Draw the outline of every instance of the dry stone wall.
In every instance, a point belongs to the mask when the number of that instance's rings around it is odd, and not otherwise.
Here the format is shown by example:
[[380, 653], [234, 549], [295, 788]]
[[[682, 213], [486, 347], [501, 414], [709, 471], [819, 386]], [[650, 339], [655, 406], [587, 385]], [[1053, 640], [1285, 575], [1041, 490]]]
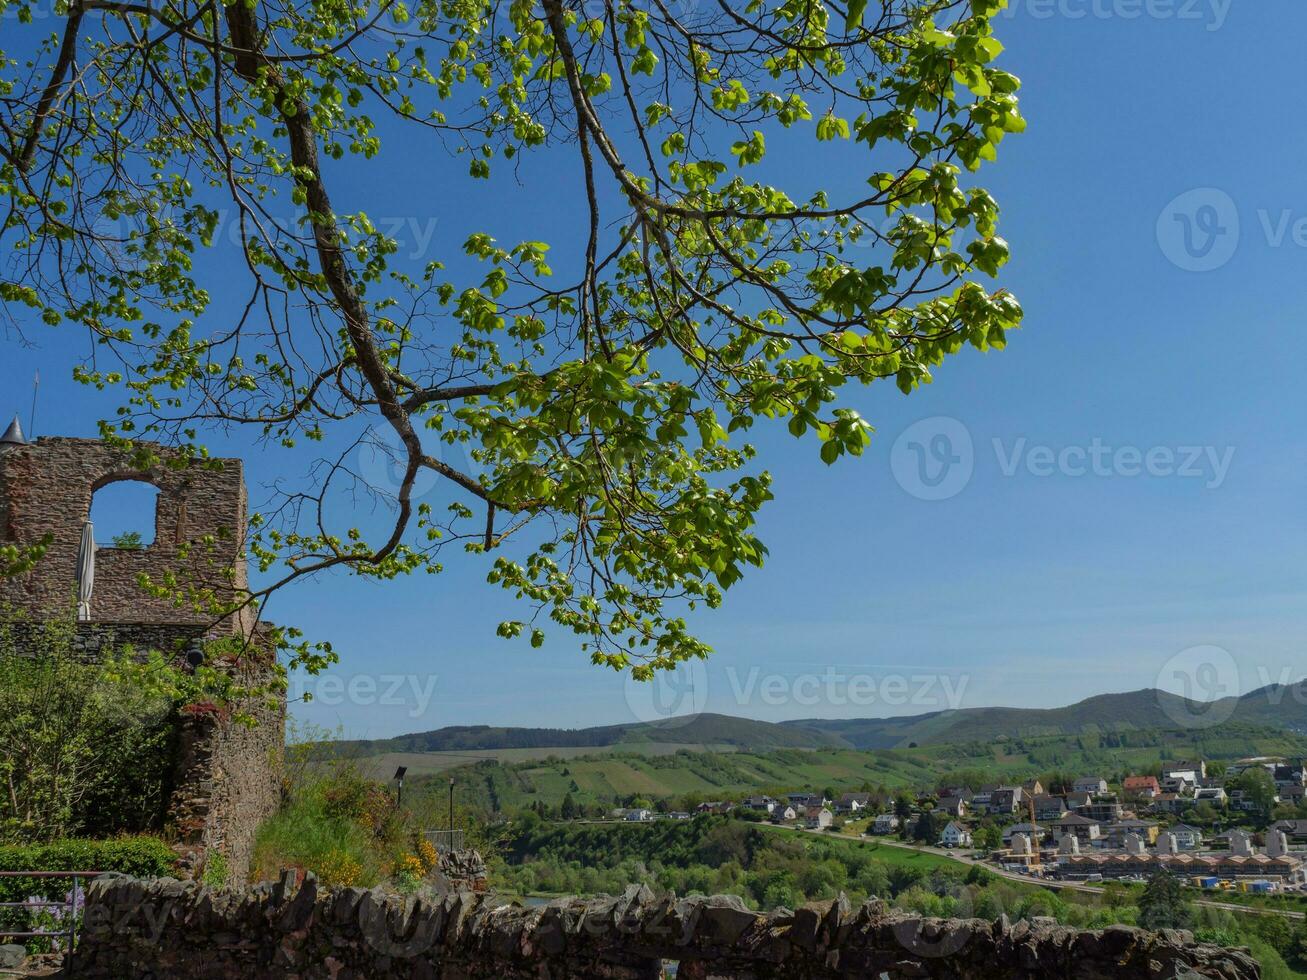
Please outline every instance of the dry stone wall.
[[761, 914], [749, 910], [735, 897], [677, 899], [634, 887], [619, 898], [562, 899], [540, 908], [523, 908], [481, 894], [455, 893], [438, 900], [405, 902], [361, 889], [323, 890], [310, 874], [300, 883], [291, 872], [283, 880], [240, 892], [211, 890], [198, 883], [103, 877], [88, 887], [84, 934], [76, 962], [77, 976], [97, 980], [185, 978], [196, 980], [296, 978], [303, 980], [651, 980], [663, 977], [668, 963], [677, 962], [680, 980], [826, 980], [926, 978], [945, 980], [1257, 980], [1261, 971], [1246, 952], [1195, 943], [1187, 932], [1149, 933], [1126, 926], [1082, 932], [1044, 920], [1025, 922], [923, 919], [893, 911], [877, 900], [853, 910], [844, 900]]

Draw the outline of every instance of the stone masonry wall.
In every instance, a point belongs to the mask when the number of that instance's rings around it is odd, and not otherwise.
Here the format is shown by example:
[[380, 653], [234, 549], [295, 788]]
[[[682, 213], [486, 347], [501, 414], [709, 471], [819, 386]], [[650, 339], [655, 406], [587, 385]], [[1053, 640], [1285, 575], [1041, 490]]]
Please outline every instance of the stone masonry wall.
[[[161, 446], [143, 446], [161, 461], [149, 470], [136, 469], [126, 455], [96, 439], [53, 437], [25, 445], [0, 447], [0, 543], [34, 544], [50, 536], [48, 550], [27, 574], [0, 580], [0, 612], [6, 636], [20, 654], [41, 649], [47, 623], [69, 617], [75, 599], [81, 534], [96, 490], [119, 480], [139, 480], [158, 487], [154, 543], [141, 550], [117, 549], [97, 541], [90, 621], [75, 624], [74, 650], [90, 659], [111, 647], [158, 651], [179, 656], [202, 651], [208, 641], [225, 636], [253, 639], [241, 670], [264, 671], [272, 654], [252, 613], [217, 622], [211, 612], [148, 594], [137, 581], [142, 573], [158, 583], [171, 575], [183, 588], [208, 589], [224, 600], [248, 587], [244, 550], [247, 499], [240, 460], [217, 460], [215, 466], [187, 463]], [[184, 707], [176, 736], [167, 819], [187, 873], [200, 872], [214, 851], [223, 855], [232, 881], [244, 881], [250, 868], [256, 827], [279, 805], [285, 712], [284, 698], [276, 707], [242, 705], [259, 720], [254, 728], [232, 720], [231, 712], [208, 704]]]
[[[157, 581], [170, 574], [224, 594], [246, 586], [243, 552], [247, 502], [241, 463], [235, 459], [219, 460], [217, 469], [196, 464], [160, 465], [145, 472], [135, 468], [126, 455], [95, 439], [44, 437], [30, 444], [0, 450], [0, 541], [31, 546], [49, 534], [52, 540], [45, 555], [28, 574], [0, 580], [0, 608], [10, 607], [37, 621], [67, 611], [75, 600], [81, 534], [96, 489], [121, 480], [139, 480], [159, 488], [154, 544], [139, 550], [116, 549], [98, 541], [90, 620], [100, 623], [165, 623], [207, 626], [213, 617], [186, 604], [147, 595], [136, 582], [142, 572]], [[231, 566], [237, 575], [230, 584], [220, 573]], [[160, 447], [161, 458], [177, 460]], [[183, 546], [190, 546], [190, 556], [182, 557]]]
[[[94, 659], [111, 649], [120, 651], [129, 647], [137, 651], [157, 650], [183, 660], [189, 653], [202, 653], [208, 634], [202, 627], [171, 624], [137, 623], [105, 623], [83, 622], [75, 625], [71, 641], [73, 652], [83, 658]], [[44, 645], [47, 625], [41, 622], [17, 621], [2, 624], [8, 639], [19, 653], [35, 652]]]
[[84, 932], [76, 957], [76, 976], [95, 980], [186, 978], [196, 980], [295, 978], [299, 980], [652, 980], [663, 976], [666, 961], [677, 961], [681, 980], [898, 980], [904, 978], [1047, 980], [1258, 980], [1261, 970], [1246, 952], [1195, 943], [1187, 932], [1150, 933], [1124, 926], [1082, 932], [1044, 920], [1029, 922], [924, 919], [895, 912], [876, 900], [854, 910], [842, 899], [764, 915], [750, 911], [734, 896], [679, 900], [635, 887], [619, 898], [565, 899], [531, 910], [472, 893], [454, 893], [432, 904], [394, 899], [361, 889], [321, 890], [310, 874], [298, 887], [292, 871], [279, 883], [264, 883], [248, 891], [214, 891], [194, 882], [148, 881], [106, 876], [88, 886]]
[[183, 868], [192, 873], [201, 873], [212, 852], [223, 854], [230, 882], [243, 884], [251, 870], [257, 827], [275, 812], [281, 800], [281, 775], [285, 725], [285, 700], [272, 709], [261, 702], [243, 706], [257, 722], [252, 726], [233, 719], [231, 712], [200, 704], [183, 708], [178, 738], [177, 763], [168, 814]]

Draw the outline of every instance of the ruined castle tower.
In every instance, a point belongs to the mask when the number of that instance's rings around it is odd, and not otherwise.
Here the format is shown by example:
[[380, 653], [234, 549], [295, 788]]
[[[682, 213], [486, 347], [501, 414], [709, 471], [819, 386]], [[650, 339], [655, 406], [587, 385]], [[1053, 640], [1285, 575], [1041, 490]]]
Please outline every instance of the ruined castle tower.
[[[16, 421], [0, 440], [0, 543], [29, 546], [48, 541], [44, 554], [27, 573], [0, 579], [0, 610], [16, 645], [41, 643], [42, 623], [71, 615], [83, 577], [89, 582], [89, 600], [78, 609], [75, 643], [91, 657], [107, 644], [157, 650], [195, 664], [209, 641], [225, 637], [248, 638], [257, 650], [258, 625], [252, 611], [222, 617], [206, 599], [228, 602], [248, 586], [243, 547], [248, 504], [240, 459], [191, 462], [160, 446], [136, 446], [151, 455], [153, 465], [140, 469], [140, 461], [96, 439], [46, 437], [27, 442]], [[280, 793], [280, 751], [284, 737], [284, 702], [279, 710], [257, 707], [260, 723], [252, 728], [231, 723], [229, 713], [212, 705], [187, 705], [179, 716], [167, 828], [188, 866], [195, 870], [215, 848], [237, 878], [248, 870], [256, 826], [275, 809]], [[83, 534], [95, 492], [108, 484], [127, 480], [144, 482], [158, 488], [154, 543], [138, 549], [116, 548], [97, 541], [92, 554], [93, 575], [85, 575]], [[142, 576], [155, 583], [175, 582], [181, 595], [154, 596], [140, 585]]]

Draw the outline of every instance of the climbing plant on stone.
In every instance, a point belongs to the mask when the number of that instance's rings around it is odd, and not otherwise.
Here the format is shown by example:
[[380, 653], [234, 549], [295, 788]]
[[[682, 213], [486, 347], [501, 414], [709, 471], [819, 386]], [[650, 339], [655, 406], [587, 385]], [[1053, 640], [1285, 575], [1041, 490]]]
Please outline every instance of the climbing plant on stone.
[[[101, 424], [111, 442], [165, 441], [203, 458], [205, 434], [219, 425], [284, 448], [304, 474], [254, 519], [250, 545], [264, 578], [242, 601], [257, 604], [295, 580], [338, 567], [375, 578], [439, 569], [450, 548], [483, 556], [490, 582], [522, 598], [525, 613], [499, 630], [540, 644], [549, 625], [573, 633], [595, 662], [643, 676], [708, 652], [686, 625], [686, 609], [720, 604], [722, 592], [767, 555], [754, 521], [773, 493], [764, 462], [744, 438], [754, 424], [779, 420], [827, 464], [864, 450], [872, 427], [841, 399], [843, 388], [885, 380], [910, 393], [951, 352], [1002, 347], [1022, 309], [994, 279], [1008, 256], [995, 201], [972, 177], [1024, 123], [990, 23], [1002, 0], [757, 0], [666, 3], [662, 0], [270, 0], [56, 3], [55, 17], [29, 0], [0, 0], [0, 189], [6, 212], [0, 298], [38, 323], [89, 330], [93, 353], [75, 371], [87, 385], [123, 388], [122, 411]], [[558, 240], [500, 241], [493, 217], [453, 233], [460, 180], [494, 182], [506, 201], [541, 193], [515, 177], [530, 153], [548, 161]], [[434, 254], [414, 260], [370, 213], [372, 196], [388, 181], [409, 181], [408, 196], [440, 219]], [[378, 489], [351, 462], [367, 439], [390, 452], [394, 482]], [[385, 527], [358, 527], [354, 509], [332, 504], [362, 489], [386, 497]], [[440, 153], [466, 162], [424, 180], [411, 167]], [[320, 667], [327, 651], [299, 643], [294, 657]], [[422, 492], [434, 478], [453, 493], [436, 506]]]

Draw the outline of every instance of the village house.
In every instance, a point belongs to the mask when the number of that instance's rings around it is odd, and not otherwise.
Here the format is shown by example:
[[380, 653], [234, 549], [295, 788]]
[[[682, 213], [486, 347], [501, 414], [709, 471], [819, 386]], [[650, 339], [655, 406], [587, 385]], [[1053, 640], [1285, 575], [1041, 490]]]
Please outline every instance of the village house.
[[1307, 771], [1301, 763], [1279, 765], [1275, 766], [1272, 775], [1278, 790], [1284, 790], [1294, 787], [1302, 787], [1307, 786]]
[[967, 815], [968, 807], [966, 801], [959, 797], [946, 796], [940, 798], [935, 808], [936, 811], [944, 813], [951, 817], [962, 818]]
[[972, 836], [970, 831], [956, 821], [950, 821], [942, 833], [940, 843], [946, 847], [972, 847]]
[[1069, 813], [1050, 825], [1056, 834], [1063, 835], [1072, 835], [1078, 838], [1082, 844], [1088, 844], [1098, 841], [1101, 835], [1101, 825], [1096, 821], [1089, 819], [1078, 813]]
[[1108, 847], [1123, 847], [1127, 835], [1134, 835], [1150, 846], [1156, 843], [1160, 828], [1157, 823], [1128, 818], [1124, 818], [1112, 823], [1100, 826], [1100, 832], [1105, 842]]
[[1250, 770], [1257, 769], [1262, 769], [1272, 774], [1280, 761], [1269, 757], [1251, 757], [1227, 764], [1225, 772], [1225, 779], [1232, 779]]
[[[1229, 806], [1243, 812], [1253, 812], [1259, 809], [1259, 805], [1256, 800], [1252, 798], [1242, 788], [1235, 788], [1228, 795]], [[1277, 795], [1272, 796], [1272, 803], [1279, 803], [1281, 798]], [[1199, 792], [1206, 792], [1204, 789]]]
[[805, 793], [792, 793], [787, 796], [788, 803], [801, 812], [808, 807], [815, 806], [823, 806], [827, 805], [829, 801], [821, 794]]
[[1158, 782], [1162, 792], [1183, 796], [1192, 796], [1198, 784], [1184, 775], [1178, 776], [1165, 776]]
[[1150, 799], [1154, 798], [1162, 791], [1156, 777], [1149, 775], [1147, 776], [1127, 776], [1123, 782], [1124, 793], [1128, 796], [1144, 797]]
[[1079, 814], [1089, 819], [1103, 823], [1118, 822], [1123, 816], [1123, 806], [1114, 794], [1095, 795], [1089, 802], [1077, 808]]
[[1167, 828], [1167, 832], [1175, 837], [1179, 850], [1195, 850], [1202, 846], [1203, 838], [1202, 831], [1198, 828], [1186, 824], [1180, 823]]
[[899, 829], [900, 821], [898, 817], [892, 813], [885, 813], [877, 816], [872, 826], [872, 833], [880, 835], [884, 835], [894, 833]]
[[1195, 762], [1182, 761], [1164, 764], [1161, 770], [1162, 781], [1175, 778], [1183, 778], [1193, 785], [1199, 784], [1207, 775], [1206, 763], [1202, 761]]
[[823, 806], [811, 806], [806, 810], [804, 822], [806, 828], [810, 830], [825, 830], [833, 824], [833, 814]]
[[1099, 776], [1087, 776], [1076, 779], [1072, 787], [1074, 792], [1092, 794], [1090, 795], [1105, 794], [1110, 790], [1107, 781]]
[[1038, 837], [1041, 842], [1050, 834], [1050, 828], [1041, 825], [1035, 828], [1028, 822], [1021, 822], [1010, 825], [1003, 830], [1002, 839], [1005, 846], [1011, 846], [1015, 837], [1020, 836], [1034, 842], [1037, 828]]
[[1298, 806], [1307, 800], [1307, 786], [1301, 785], [1294, 783], [1289, 783], [1278, 789], [1278, 794], [1282, 803], [1292, 806]]
[[1193, 806], [1194, 802], [1192, 798], [1171, 792], [1161, 792], [1150, 803], [1150, 809], [1158, 813], [1177, 814]]
[[856, 814], [866, 809], [870, 802], [870, 793], [855, 793], [843, 793], [836, 803], [837, 812], [845, 814]]
[[777, 805], [777, 801], [767, 796], [757, 796], [746, 799], [742, 804], [743, 807], [756, 812], [765, 813], [769, 815], [773, 813]]
[[1294, 856], [1257, 854], [1248, 855], [1228, 854], [1205, 855], [1173, 854], [1139, 853], [1100, 853], [1076, 855], [1059, 855], [1057, 859], [1059, 876], [1070, 879], [1080, 879], [1099, 874], [1105, 879], [1133, 877], [1149, 877], [1162, 868], [1181, 878], [1216, 877], [1234, 880], [1262, 879], [1287, 884], [1302, 884], [1305, 880], [1302, 860]]
[[1063, 797], [1052, 795], [1039, 795], [1034, 798], [1035, 820], [1044, 821], [1052, 821], [1061, 819], [1067, 812], [1067, 807]]
[[1077, 810], [1081, 807], [1089, 804], [1092, 800], [1092, 794], [1085, 792], [1077, 792], [1073, 791], [1065, 795], [1066, 805], [1067, 809], [1073, 811]]
[[1193, 799], [1195, 804], [1205, 802], [1216, 807], [1225, 807], [1229, 801], [1229, 797], [1223, 787], [1202, 787], [1195, 791]]
[[1015, 814], [1023, 802], [1023, 789], [1018, 786], [1005, 786], [997, 789], [992, 794], [987, 809], [990, 814]]
[[1024, 793], [1028, 796], [1037, 796], [1044, 795], [1046, 791], [1041, 781], [1037, 778], [1024, 782], [1021, 787]]
[[1284, 819], [1276, 821], [1271, 825], [1271, 829], [1277, 830], [1285, 834], [1291, 844], [1307, 845], [1307, 820], [1301, 819]]

